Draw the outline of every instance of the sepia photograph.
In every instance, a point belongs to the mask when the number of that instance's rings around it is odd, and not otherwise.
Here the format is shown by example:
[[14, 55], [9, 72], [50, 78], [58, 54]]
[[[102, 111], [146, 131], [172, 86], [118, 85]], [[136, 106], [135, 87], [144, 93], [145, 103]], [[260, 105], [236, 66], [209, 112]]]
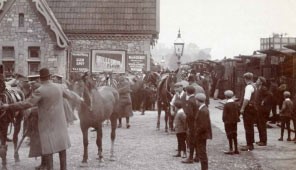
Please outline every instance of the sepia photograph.
[[0, 170], [296, 170], [296, 0], [112, 0], [0, 0]]

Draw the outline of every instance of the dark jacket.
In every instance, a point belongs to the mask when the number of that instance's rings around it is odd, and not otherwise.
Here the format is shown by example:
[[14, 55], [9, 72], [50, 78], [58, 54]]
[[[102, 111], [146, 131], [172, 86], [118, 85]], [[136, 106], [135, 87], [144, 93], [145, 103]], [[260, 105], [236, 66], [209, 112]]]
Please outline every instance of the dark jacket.
[[239, 105], [235, 102], [232, 100], [231, 102], [230, 100], [224, 105], [222, 118], [223, 122], [227, 124], [228, 123], [235, 123], [239, 122]]
[[212, 135], [211, 122], [208, 108], [205, 105], [201, 107], [201, 108], [196, 115], [195, 120], [195, 139], [197, 140], [212, 139]]
[[119, 96], [119, 109], [120, 113], [119, 117], [128, 117], [133, 115], [132, 108], [131, 92], [130, 83], [126, 80], [119, 82], [117, 90], [118, 90]]
[[197, 106], [194, 95], [190, 97], [189, 98], [189, 99], [184, 101], [183, 106], [184, 111], [187, 117], [186, 119], [188, 126], [189, 129], [193, 129], [194, 127], [194, 119], [197, 112]]

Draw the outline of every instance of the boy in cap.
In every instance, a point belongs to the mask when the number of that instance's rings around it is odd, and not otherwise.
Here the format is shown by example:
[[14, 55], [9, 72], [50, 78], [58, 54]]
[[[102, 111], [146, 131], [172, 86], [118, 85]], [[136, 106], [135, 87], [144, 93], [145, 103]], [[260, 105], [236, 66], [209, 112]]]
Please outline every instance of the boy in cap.
[[[226, 133], [229, 143], [229, 151], [226, 151], [223, 153], [228, 154], [239, 154], [239, 153], [237, 145], [237, 124], [239, 121], [239, 107], [237, 103], [232, 99], [233, 95], [233, 91], [229, 90], [225, 90], [224, 94], [227, 100], [225, 106], [224, 104], [222, 119], [223, 120]], [[233, 149], [233, 143], [234, 145], [234, 152]]]
[[290, 92], [286, 91], [284, 91], [283, 95], [285, 99], [284, 99], [282, 107], [280, 111], [281, 125], [281, 137], [277, 140], [282, 141], [283, 141], [283, 137], [285, 128], [285, 125], [288, 131], [288, 136], [287, 141], [291, 141], [290, 134], [290, 122], [291, 116], [293, 112], [293, 103], [290, 98]]
[[198, 112], [195, 117], [195, 124], [194, 128], [195, 136], [195, 142], [197, 150], [197, 154], [201, 164], [201, 170], [208, 170], [208, 160], [206, 147], [207, 141], [207, 139], [212, 139], [212, 133], [210, 115], [209, 110], [205, 103], [206, 99], [206, 95], [203, 93], [197, 93], [195, 96], [198, 108]]
[[176, 135], [178, 143], [178, 153], [173, 157], [181, 157], [181, 150], [183, 153], [182, 157], [185, 158], [186, 158], [186, 142], [185, 144], [186, 138], [186, 132], [187, 128], [186, 121], [186, 114], [185, 114], [183, 109], [182, 108], [182, 101], [179, 99], [177, 99], [174, 104], [177, 111], [174, 121]]

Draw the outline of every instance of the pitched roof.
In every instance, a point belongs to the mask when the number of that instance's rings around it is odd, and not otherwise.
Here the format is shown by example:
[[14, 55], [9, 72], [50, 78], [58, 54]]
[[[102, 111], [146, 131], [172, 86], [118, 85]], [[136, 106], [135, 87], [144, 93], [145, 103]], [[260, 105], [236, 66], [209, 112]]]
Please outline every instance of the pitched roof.
[[86, 0], [47, 0], [48, 4], [65, 32], [66, 33], [119, 33], [148, 34], [152, 34], [157, 36], [159, 32], [158, 27], [158, 4], [157, 0]]
[[[62, 48], [66, 48], [69, 44], [69, 41], [67, 37], [64, 32], [59, 23], [55, 17], [53, 13], [49, 7], [46, 1], [47, 0], [32, 0], [33, 4], [34, 3], [36, 4], [34, 5], [39, 13], [43, 16], [51, 30], [55, 33], [57, 45]], [[16, 0], [0, 0], [0, 22], [1, 22], [5, 15], [10, 9], [12, 7]]]

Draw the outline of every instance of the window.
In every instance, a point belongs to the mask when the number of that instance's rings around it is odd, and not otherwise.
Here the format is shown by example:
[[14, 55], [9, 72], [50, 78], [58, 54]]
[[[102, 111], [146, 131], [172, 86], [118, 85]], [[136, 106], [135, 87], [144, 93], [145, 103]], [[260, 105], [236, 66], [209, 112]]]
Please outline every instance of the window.
[[24, 14], [23, 13], [19, 13], [19, 27], [24, 27]]
[[12, 76], [14, 72], [14, 61], [3, 61], [4, 73], [5, 76], [8, 77]]
[[28, 62], [28, 75], [38, 75], [39, 73], [40, 66], [40, 62]]
[[15, 58], [15, 52], [14, 47], [6, 46], [7, 47], [2, 47], [2, 57], [5, 58]]
[[40, 47], [30, 47], [28, 48], [29, 54], [29, 58], [39, 58], [40, 56]]

